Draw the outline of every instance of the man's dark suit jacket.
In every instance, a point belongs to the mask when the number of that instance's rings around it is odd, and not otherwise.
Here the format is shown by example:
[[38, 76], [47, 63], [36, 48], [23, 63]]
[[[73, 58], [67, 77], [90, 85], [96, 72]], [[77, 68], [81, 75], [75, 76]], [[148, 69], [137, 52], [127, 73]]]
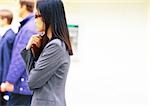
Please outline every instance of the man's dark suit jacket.
[[5, 81], [8, 71], [11, 59], [12, 52], [14, 40], [15, 40], [15, 36], [16, 36], [14, 32], [13, 33], [12, 29], [9, 29], [3, 36], [0, 41], [0, 82], [1, 84], [4, 80]]

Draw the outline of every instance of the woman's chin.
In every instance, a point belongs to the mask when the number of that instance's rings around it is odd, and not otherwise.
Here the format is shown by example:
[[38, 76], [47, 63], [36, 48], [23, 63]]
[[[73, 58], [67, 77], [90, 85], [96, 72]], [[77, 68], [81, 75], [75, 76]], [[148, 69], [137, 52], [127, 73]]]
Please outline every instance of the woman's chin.
[[43, 31], [44, 30], [37, 29], [36, 28], [37, 32], [42, 33]]

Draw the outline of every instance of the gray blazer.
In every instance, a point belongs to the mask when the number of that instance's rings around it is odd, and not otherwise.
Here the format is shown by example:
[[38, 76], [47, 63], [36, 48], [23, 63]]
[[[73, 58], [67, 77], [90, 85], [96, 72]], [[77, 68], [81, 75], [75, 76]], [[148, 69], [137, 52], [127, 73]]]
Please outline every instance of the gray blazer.
[[[33, 92], [33, 94], [31, 106], [66, 106], [65, 97], [65, 87], [66, 79], [68, 71], [70, 64], [70, 57], [67, 51], [66, 52], [66, 47], [64, 43], [58, 39], [57, 39], [50, 41], [45, 47], [40, 55], [40, 56], [35, 64], [34, 68], [32, 67], [31, 71], [28, 66], [26, 67], [30, 70], [29, 74], [28, 83], [29, 87]], [[27, 64], [31, 63], [32, 59], [31, 58], [27, 51], [23, 51], [22, 55], [26, 63]], [[30, 57], [30, 60], [29, 58]]]

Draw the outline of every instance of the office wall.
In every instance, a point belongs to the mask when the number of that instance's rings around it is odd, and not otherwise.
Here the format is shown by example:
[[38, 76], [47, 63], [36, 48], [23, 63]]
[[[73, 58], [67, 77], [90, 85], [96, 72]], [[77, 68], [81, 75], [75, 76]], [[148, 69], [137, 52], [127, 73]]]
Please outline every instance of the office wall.
[[0, 0], [0, 9], [7, 9], [11, 11], [12, 11], [13, 15], [12, 27], [15, 32], [19, 31], [17, 30], [19, 25], [18, 10], [19, 12], [18, 1], [20, 0]]
[[[71, 70], [70, 70], [67, 82], [67, 91], [66, 89], [68, 106], [150, 106], [150, 95], [149, 91], [150, 87], [150, 49], [150, 39], [149, 34], [150, 26], [149, 22], [150, 16], [149, 18], [150, 11], [148, 11], [149, 6], [148, 1], [140, 0], [105, 0], [107, 1], [102, 0], [96, 1], [91, 1], [83, 2], [85, 1], [77, 2], [68, 2], [67, 11], [69, 11], [68, 15], [68, 20], [74, 22], [74, 18], [79, 24], [79, 45], [78, 52], [79, 62], [72, 62]], [[75, 15], [71, 10], [72, 8], [76, 8], [78, 12], [75, 11]]]

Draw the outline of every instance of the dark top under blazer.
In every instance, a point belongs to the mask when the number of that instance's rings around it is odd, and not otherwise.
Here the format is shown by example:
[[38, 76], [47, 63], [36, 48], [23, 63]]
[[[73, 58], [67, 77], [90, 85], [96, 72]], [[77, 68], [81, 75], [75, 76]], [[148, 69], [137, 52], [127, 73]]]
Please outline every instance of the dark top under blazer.
[[24, 59], [27, 66], [28, 72], [26, 73], [29, 73], [29, 78], [28, 80], [29, 88], [34, 91], [33, 96], [31, 106], [66, 106], [65, 95], [65, 87], [66, 79], [68, 71], [70, 64], [70, 57], [66, 49], [65, 43], [58, 39], [55, 39], [51, 41], [46, 45], [37, 61], [36, 62], [34, 67], [33, 64], [33, 58], [30, 50], [24, 50], [22, 53], [22, 55]]

